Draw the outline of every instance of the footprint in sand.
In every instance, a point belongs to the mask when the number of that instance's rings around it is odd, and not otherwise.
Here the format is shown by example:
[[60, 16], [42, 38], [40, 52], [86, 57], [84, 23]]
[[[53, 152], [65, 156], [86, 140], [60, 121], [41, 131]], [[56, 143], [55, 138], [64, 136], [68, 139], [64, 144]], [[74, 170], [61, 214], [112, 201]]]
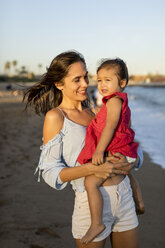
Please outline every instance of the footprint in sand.
[[59, 234], [58, 234], [53, 230], [48, 227], [43, 227], [39, 228], [36, 232], [37, 235], [47, 234], [52, 236], [56, 238], [61, 238]]

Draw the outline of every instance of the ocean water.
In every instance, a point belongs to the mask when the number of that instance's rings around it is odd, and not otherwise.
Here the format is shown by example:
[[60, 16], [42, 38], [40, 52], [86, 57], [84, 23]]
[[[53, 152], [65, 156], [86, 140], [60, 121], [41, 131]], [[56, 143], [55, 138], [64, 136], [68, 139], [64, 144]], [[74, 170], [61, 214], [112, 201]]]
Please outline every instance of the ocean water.
[[165, 169], [165, 159], [164, 155], [165, 151], [165, 87], [141, 87], [135, 86], [133, 87], [127, 87], [125, 91], [128, 94], [129, 106], [131, 110], [131, 115], [132, 127], [136, 133], [135, 138], [140, 144], [143, 150], [149, 153], [150, 157], [151, 157], [152, 161], [160, 165]]

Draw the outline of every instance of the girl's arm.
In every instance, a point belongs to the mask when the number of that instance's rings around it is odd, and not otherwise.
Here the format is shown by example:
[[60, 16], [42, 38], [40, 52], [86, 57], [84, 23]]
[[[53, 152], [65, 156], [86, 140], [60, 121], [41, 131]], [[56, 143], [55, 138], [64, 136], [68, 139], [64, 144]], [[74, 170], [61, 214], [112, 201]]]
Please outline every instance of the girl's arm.
[[114, 97], [107, 101], [106, 105], [107, 109], [107, 113], [106, 124], [101, 135], [100, 139], [92, 158], [92, 163], [96, 165], [99, 164], [103, 163], [104, 152], [111, 141], [113, 137], [114, 133], [119, 121], [122, 107], [122, 101], [121, 99], [117, 97]]

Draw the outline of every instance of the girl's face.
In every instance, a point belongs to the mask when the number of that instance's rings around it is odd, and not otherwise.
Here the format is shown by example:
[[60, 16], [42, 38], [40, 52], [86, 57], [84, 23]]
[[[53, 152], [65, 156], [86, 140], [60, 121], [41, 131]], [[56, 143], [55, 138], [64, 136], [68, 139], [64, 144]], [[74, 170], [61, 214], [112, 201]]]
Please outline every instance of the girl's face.
[[110, 69], [102, 68], [104, 69], [100, 69], [97, 75], [98, 89], [99, 93], [103, 96], [106, 96], [114, 93], [115, 92], [121, 92], [122, 90], [122, 89], [119, 84], [119, 80], [115, 72], [116, 72], [114, 68]]
[[88, 73], [85, 66], [82, 62], [77, 62], [71, 65], [67, 75], [64, 79], [64, 85], [60, 86], [62, 85], [56, 86], [57, 88], [61, 90], [63, 95], [63, 99], [68, 100], [66, 99], [73, 101], [82, 101], [86, 100], [87, 96], [87, 87], [89, 82], [88, 79]]

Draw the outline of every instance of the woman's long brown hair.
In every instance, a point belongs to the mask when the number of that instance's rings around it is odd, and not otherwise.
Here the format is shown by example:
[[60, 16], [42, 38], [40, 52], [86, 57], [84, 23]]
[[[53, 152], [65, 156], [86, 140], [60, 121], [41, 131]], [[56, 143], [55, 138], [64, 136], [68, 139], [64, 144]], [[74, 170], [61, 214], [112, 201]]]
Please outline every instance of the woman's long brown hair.
[[[74, 63], [78, 62], [82, 62], [85, 66], [86, 68], [86, 64], [83, 56], [79, 53], [75, 51], [69, 51], [60, 54], [54, 58], [46, 72], [43, 76], [40, 82], [37, 83], [31, 87], [26, 90], [24, 94], [23, 101], [27, 103], [25, 108], [26, 110], [29, 106], [34, 107], [36, 113], [39, 114], [44, 114], [44, 115], [51, 109], [58, 106], [62, 101], [62, 94], [60, 90], [54, 85], [57, 83], [63, 85], [63, 80], [67, 74], [70, 66]], [[83, 102], [82, 103], [83, 106], [88, 107], [89, 105], [89, 101], [88, 99]]]

